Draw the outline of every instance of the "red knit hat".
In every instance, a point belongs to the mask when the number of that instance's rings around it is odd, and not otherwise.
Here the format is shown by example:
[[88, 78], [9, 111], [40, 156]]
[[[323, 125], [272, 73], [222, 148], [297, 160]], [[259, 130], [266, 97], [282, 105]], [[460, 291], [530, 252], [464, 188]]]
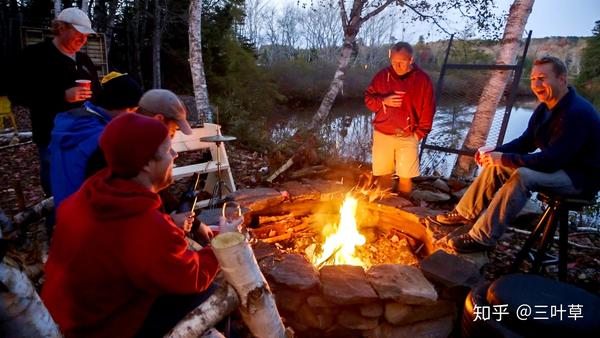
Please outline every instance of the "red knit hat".
[[152, 158], [160, 146], [168, 135], [168, 130], [166, 126], [158, 120], [154, 119], [134, 113], [124, 113], [113, 119], [105, 128], [100, 137], [99, 144], [105, 156], [108, 166], [114, 174], [124, 177], [134, 177], [139, 173], [143, 166], [147, 164]]

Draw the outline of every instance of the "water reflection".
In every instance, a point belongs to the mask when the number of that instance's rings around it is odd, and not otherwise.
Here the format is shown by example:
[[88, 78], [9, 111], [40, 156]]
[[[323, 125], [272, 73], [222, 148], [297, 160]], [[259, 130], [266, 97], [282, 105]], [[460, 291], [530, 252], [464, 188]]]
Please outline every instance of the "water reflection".
[[[320, 136], [324, 143], [321, 150], [329, 155], [345, 159], [371, 163], [372, 129], [371, 122], [374, 114], [367, 110], [362, 101], [346, 101], [335, 105], [327, 121], [322, 126], [319, 131]], [[447, 104], [439, 107], [434, 119], [432, 131], [426, 143], [458, 149], [462, 144], [472, 120], [476, 107], [459, 103]], [[279, 116], [269, 116], [269, 121], [272, 139], [278, 143], [293, 135], [301, 125], [308, 124], [318, 107], [311, 107], [303, 109], [291, 110]], [[455, 161], [457, 156], [444, 153], [425, 150], [421, 164], [423, 175], [437, 174], [447, 176]], [[505, 141], [509, 141], [519, 136], [525, 129], [535, 103], [528, 102], [520, 102], [514, 107], [508, 124]], [[495, 144], [498, 136], [505, 107], [499, 107], [496, 113], [488, 139], [488, 144]]]

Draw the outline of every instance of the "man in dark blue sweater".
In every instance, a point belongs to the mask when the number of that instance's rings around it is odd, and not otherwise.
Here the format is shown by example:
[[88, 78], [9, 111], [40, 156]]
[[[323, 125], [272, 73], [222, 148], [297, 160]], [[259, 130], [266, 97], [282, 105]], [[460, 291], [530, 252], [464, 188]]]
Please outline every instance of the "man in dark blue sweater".
[[535, 61], [531, 73], [531, 89], [541, 103], [535, 110], [524, 133], [520, 137], [489, 152], [476, 154], [475, 159], [484, 169], [467, 191], [454, 210], [448, 213], [436, 216], [434, 220], [445, 225], [474, 224], [472, 229], [467, 233], [452, 239], [449, 243], [456, 251], [464, 253], [482, 251], [492, 248], [529, 199], [532, 191], [542, 191], [564, 195], [577, 195], [594, 196], [600, 188], [600, 116], [589, 102], [577, 94], [573, 88], [567, 85], [567, 71], [563, 62], [555, 57], [544, 57]]

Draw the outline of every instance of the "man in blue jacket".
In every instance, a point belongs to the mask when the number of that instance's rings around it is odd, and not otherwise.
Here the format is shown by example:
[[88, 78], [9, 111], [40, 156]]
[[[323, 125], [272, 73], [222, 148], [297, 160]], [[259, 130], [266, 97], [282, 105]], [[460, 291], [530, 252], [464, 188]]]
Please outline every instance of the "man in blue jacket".
[[123, 113], [130, 113], [135, 112], [142, 94], [142, 89], [129, 75], [112, 72], [102, 79], [102, 91], [94, 103], [87, 101], [82, 108], [77, 108], [58, 114], [55, 119], [49, 147], [51, 159], [51, 187], [56, 209], [63, 200], [79, 189], [85, 179], [106, 166], [105, 160], [98, 145], [100, 135], [110, 120]]
[[577, 94], [573, 88], [567, 85], [567, 69], [562, 61], [554, 57], [544, 57], [534, 61], [530, 77], [532, 90], [541, 103], [535, 110], [524, 133], [518, 138], [485, 154], [476, 153], [476, 161], [485, 168], [461, 199], [454, 210], [448, 213], [436, 216], [433, 220], [445, 225], [474, 224], [471, 230], [465, 234], [452, 239], [449, 243], [456, 251], [464, 253], [482, 251], [492, 248], [529, 199], [532, 191], [542, 191], [557, 194], [594, 196], [600, 188], [600, 116], [589, 102]]

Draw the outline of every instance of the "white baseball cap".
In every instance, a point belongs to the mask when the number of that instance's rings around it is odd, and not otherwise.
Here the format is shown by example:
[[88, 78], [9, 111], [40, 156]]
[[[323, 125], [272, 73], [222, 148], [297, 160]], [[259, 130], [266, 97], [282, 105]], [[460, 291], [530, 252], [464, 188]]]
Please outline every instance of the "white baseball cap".
[[95, 34], [96, 32], [92, 29], [90, 20], [86, 14], [80, 9], [75, 7], [70, 7], [72, 8], [67, 8], [61, 11], [56, 20], [71, 24], [78, 31], [83, 34]]

